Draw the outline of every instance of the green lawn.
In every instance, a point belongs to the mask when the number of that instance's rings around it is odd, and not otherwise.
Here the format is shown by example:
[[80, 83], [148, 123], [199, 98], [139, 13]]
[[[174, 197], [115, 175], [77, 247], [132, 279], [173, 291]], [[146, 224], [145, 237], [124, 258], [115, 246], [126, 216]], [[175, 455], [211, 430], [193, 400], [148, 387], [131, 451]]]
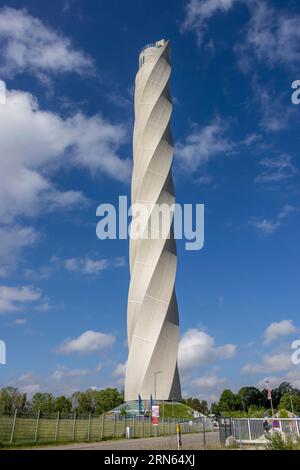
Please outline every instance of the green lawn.
[[[173, 417], [177, 419], [193, 419], [193, 417], [190, 412], [194, 411], [193, 409], [186, 405], [177, 402], [173, 404], [168, 402], [164, 404], [164, 413], [165, 418], [171, 418]], [[161, 403], [160, 405], [160, 415], [162, 418], [163, 414], [163, 406]]]

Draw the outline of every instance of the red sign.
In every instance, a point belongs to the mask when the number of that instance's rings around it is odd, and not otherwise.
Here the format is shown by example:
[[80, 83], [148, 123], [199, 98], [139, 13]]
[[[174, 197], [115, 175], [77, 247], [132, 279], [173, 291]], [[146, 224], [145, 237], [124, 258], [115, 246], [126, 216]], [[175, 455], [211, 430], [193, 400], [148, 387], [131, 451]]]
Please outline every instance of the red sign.
[[152, 424], [155, 425], [159, 425], [159, 405], [152, 405]]

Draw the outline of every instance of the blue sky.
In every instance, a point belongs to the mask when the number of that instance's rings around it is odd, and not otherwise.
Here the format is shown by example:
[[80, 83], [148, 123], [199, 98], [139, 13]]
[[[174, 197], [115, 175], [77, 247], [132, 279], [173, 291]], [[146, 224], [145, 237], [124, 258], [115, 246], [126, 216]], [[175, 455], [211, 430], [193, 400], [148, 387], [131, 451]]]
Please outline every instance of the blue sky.
[[267, 377], [274, 387], [285, 378], [300, 387], [300, 368], [291, 362], [291, 342], [299, 337], [299, 237], [300, 215], [299, 192], [299, 106], [292, 104], [292, 82], [300, 78], [300, 7], [297, 1], [237, 0], [183, 0], [141, 2], [78, 0], [43, 2], [0, 1], [0, 78], [7, 86], [6, 104], [0, 106], [0, 335], [7, 345], [7, 365], [0, 365], [0, 386], [14, 385], [29, 393], [46, 390], [68, 394], [88, 387], [123, 386], [126, 355], [126, 308], [129, 277], [127, 240], [99, 241], [96, 236], [96, 207], [103, 202], [117, 203], [119, 195], [130, 194], [131, 144], [133, 121], [133, 86], [138, 64], [138, 53], [145, 44], [164, 38], [170, 39], [172, 48], [172, 92], [174, 99], [172, 125], [175, 145], [174, 176], [178, 203], [205, 203], [205, 246], [200, 252], [184, 251], [184, 241], [178, 241], [177, 295], [180, 315], [181, 340], [179, 360], [183, 393], [214, 400], [225, 386], [236, 390], [243, 385], [262, 385]]

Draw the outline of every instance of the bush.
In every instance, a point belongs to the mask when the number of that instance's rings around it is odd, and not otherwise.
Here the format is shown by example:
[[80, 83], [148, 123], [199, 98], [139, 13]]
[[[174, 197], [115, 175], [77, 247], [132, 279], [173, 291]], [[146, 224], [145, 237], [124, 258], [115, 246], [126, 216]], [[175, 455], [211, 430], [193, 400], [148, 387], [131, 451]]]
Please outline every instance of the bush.
[[267, 447], [268, 450], [295, 450], [299, 449], [299, 441], [295, 442], [294, 442], [290, 436], [286, 437], [286, 439], [284, 439], [281, 433], [278, 432], [271, 436], [271, 437]]

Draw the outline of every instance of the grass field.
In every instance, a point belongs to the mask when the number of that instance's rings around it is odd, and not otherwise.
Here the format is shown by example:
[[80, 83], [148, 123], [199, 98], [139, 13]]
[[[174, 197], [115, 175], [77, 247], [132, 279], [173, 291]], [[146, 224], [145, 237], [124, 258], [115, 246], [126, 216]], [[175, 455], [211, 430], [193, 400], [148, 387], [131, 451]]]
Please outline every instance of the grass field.
[[[186, 419], [190, 420], [193, 419], [192, 413], [194, 410], [186, 405], [179, 403], [175, 402], [174, 404], [168, 402], [164, 404], [164, 416], [166, 418], [177, 418]], [[163, 416], [163, 406], [161, 403], [160, 406], [160, 416]]]

